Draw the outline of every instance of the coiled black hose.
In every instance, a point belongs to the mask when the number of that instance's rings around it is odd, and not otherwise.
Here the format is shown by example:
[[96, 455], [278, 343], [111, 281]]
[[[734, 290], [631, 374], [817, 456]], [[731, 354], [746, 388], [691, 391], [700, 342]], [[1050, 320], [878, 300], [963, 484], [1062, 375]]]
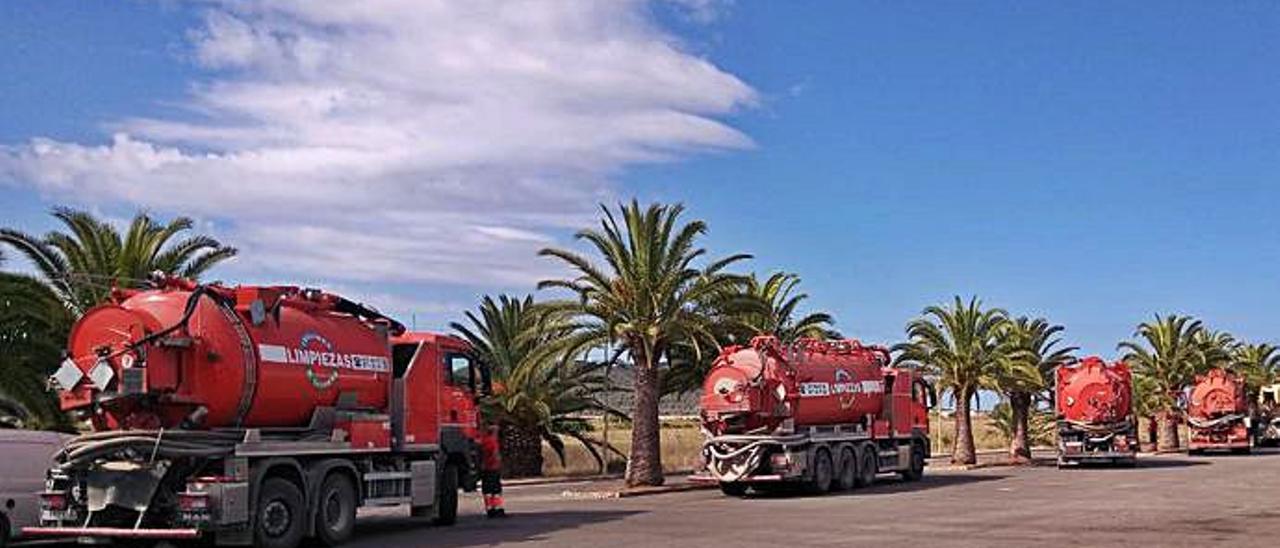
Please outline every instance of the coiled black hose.
[[131, 450], [137, 455], [143, 455], [152, 458], [215, 458], [230, 455], [244, 438], [244, 432], [229, 431], [141, 430], [101, 432], [88, 434], [72, 439], [54, 456], [62, 468], [83, 468], [100, 459], [115, 456]]

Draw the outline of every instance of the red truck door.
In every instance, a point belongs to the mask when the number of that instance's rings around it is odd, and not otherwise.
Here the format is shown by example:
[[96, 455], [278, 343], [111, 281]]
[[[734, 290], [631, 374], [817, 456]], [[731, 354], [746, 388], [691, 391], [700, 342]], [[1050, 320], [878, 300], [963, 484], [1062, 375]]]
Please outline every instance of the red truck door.
[[442, 365], [443, 379], [441, 425], [442, 429], [458, 429], [463, 436], [474, 439], [477, 435], [478, 419], [478, 410], [475, 398], [475, 386], [479, 381], [474, 360], [463, 347], [442, 347]]

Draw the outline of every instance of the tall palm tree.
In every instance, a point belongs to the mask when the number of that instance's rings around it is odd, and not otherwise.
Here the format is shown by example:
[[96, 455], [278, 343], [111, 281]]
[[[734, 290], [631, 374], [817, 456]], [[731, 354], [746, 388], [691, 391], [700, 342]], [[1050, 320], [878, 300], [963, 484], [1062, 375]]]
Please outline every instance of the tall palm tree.
[[1280, 347], [1267, 343], [1239, 344], [1234, 350], [1232, 357], [1233, 368], [1245, 378], [1247, 390], [1251, 398], [1256, 396], [1259, 388], [1280, 381]]
[[906, 329], [908, 341], [894, 346], [894, 351], [899, 352], [898, 362], [918, 364], [938, 375], [938, 387], [951, 393], [955, 402], [955, 428], [956, 436], [952, 459], [956, 464], [975, 464], [976, 458], [970, 409], [971, 403], [980, 388], [997, 388], [996, 380], [1005, 373], [1009, 364], [1000, 335], [1009, 319], [1007, 313], [1001, 309], [984, 309], [981, 302], [974, 296], [967, 304], [957, 295], [950, 307], [936, 305], [925, 308], [922, 316], [909, 322]]
[[1050, 387], [1055, 369], [1071, 360], [1076, 347], [1059, 346], [1062, 342], [1059, 334], [1065, 329], [1059, 325], [1054, 325], [1042, 318], [1020, 317], [1007, 323], [1001, 333], [1001, 341], [1005, 348], [1003, 355], [1007, 360], [1001, 374], [997, 376], [997, 385], [1009, 404], [1009, 412], [1013, 427], [1010, 438], [1010, 458], [1016, 462], [1025, 462], [1031, 459], [1031, 447], [1028, 430], [1031, 408], [1038, 396], [1042, 396]]
[[823, 338], [834, 321], [830, 314], [823, 312], [814, 312], [799, 317], [797, 309], [809, 296], [805, 293], [796, 292], [796, 287], [801, 282], [799, 275], [777, 271], [761, 282], [755, 274], [750, 275], [743, 285], [743, 293], [756, 299], [763, 305], [764, 309], [757, 313], [747, 315], [745, 319], [748, 325], [761, 334], [772, 334], [785, 344], [792, 342], [802, 337]]
[[144, 212], [136, 214], [124, 236], [110, 223], [83, 211], [60, 207], [51, 212], [65, 227], [66, 231], [52, 231], [41, 238], [15, 229], [0, 228], [0, 241], [25, 255], [33, 264], [67, 307], [77, 315], [106, 299], [112, 286], [135, 287], [144, 283], [148, 275], [156, 271], [196, 278], [217, 264], [234, 256], [237, 250], [205, 235], [196, 235], [174, 241], [177, 237], [195, 226], [190, 218], [178, 217], [166, 224], [158, 223]]
[[65, 430], [70, 428], [70, 420], [60, 410], [56, 398], [46, 389], [45, 380], [58, 365], [59, 357], [67, 336], [70, 323], [69, 315], [52, 291], [43, 283], [28, 276], [0, 272], [0, 396], [4, 396], [27, 415], [23, 421], [26, 426]]
[[652, 204], [644, 208], [636, 200], [618, 207], [622, 222], [604, 205], [600, 228], [578, 231], [576, 239], [588, 242], [604, 265], [600, 266], [582, 254], [555, 248], [543, 249], [540, 254], [558, 259], [576, 271], [572, 279], [541, 281], [539, 289], [554, 288], [570, 291], [573, 297], [543, 303], [557, 320], [572, 323], [576, 332], [563, 340], [558, 350], [573, 355], [614, 342], [629, 355], [632, 364], [635, 409], [632, 418], [632, 446], [626, 474], [626, 485], [661, 485], [664, 480], [660, 449], [658, 406], [660, 394], [659, 365], [675, 346], [687, 343], [696, 359], [715, 349], [704, 346], [714, 339], [715, 316], [704, 313], [707, 303], [729, 294], [744, 278], [725, 272], [726, 267], [750, 257], [741, 253], [709, 262], [701, 269], [694, 265], [706, 255], [706, 250], [696, 247], [698, 238], [707, 231], [705, 223], [699, 220], [681, 224], [682, 205]]
[[587, 437], [588, 425], [582, 414], [589, 411], [602, 411], [625, 417], [602, 402], [599, 397], [608, 391], [601, 366], [539, 354], [537, 350], [565, 334], [564, 330], [550, 323], [536, 307], [530, 295], [522, 299], [501, 295], [496, 299], [485, 295], [476, 313], [466, 312], [469, 325], [453, 322], [451, 327], [469, 341], [477, 358], [490, 367], [495, 392], [484, 401], [482, 408], [489, 420], [499, 425], [505, 477], [541, 476], [543, 467], [542, 444], [544, 440], [557, 452], [563, 466], [565, 459], [565, 446], [562, 436], [578, 439], [604, 469], [604, 461], [598, 449], [614, 450], [607, 444]]
[[1135, 340], [1121, 342], [1118, 346], [1136, 376], [1145, 378], [1151, 392], [1147, 396], [1153, 400], [1158, 424], [1158, 450], [1175, 450], [1180, 446], [1178, 429], [1180, 421], [1179, 402], [1181, 392], [1193, 380], [1197, 370], [1211, 361], [1206, 358], [1204, 327], [1199, 320], [1186, 316], [1172, 315], [1164, 316], [1156, 315], [1153, 321], [1140, 324], [1134, 334]]

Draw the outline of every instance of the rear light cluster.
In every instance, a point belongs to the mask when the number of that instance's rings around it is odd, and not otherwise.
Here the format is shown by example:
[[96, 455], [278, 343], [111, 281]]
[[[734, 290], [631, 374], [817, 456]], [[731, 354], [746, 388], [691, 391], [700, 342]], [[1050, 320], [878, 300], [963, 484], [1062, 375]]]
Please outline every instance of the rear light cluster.
[[789, 453], [783, 452], [775, 453], [770, 456], [770, 465], [773, 472], [782, 475], [788, 475], [791, 471], [795, 463]]
[[209, 494], [202, 492], [185, 492], [179, 494], [177, 499], [179, 510], [183, 512], [192, 513], [199, 513], [206, 512], [210, 509], [209, 498]]
[[62, 525], [68, 523], [75, 523], [79, 518], [79, 513], [74, 506], [73, 492], [46, 490], [40, 494], [40, 519], [41, 523]]
[[41, 508], [46, 511], [57, 512], [61, 512], [67, 510], [69, 506], [69, 495], [65, 492], [49, 492], [47, 491], [40, 494], [41, 504]]

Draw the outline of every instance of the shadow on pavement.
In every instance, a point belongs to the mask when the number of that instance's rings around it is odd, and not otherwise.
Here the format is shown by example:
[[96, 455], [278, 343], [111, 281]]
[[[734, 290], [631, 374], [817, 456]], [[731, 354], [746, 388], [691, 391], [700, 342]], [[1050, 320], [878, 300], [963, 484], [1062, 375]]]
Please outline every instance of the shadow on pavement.
[[953, 473], [930, 475], [926, 474], [920, 481], [911, 482], [890, 478], [881, 478], [871, 487], [856, 488], [855, 490], [818, 495], [807, 494], [801, 486], [778, 486], [762, 491], [752, 491], [747, 498], [759, 498], [764, 499], [806, 497], [843, 497], [870, 496], [921, 491], [1002, 479], [1009, 476], [1000, 474], [975, 474]]
[[1182, 458], [1138, 458], [1136, 467], [1140, 469], [1145, 469], [1176, 468], [1207, 465], [1212, 463], [1202, 460], [1193, 460]]
[[503, 519], [490, 520], [479, 516], [461, 516], [453, 527], [433, 526], [428, 520], [405, 517], [365, 517], [357, 522], [355, 533], [350, 544], [362, 546], [399, 547], [425, 546], [438, 547], [455, 547], [491, 545], [540, 539], [553, 532], [591, 524], [619, 520], [642, 512], [634, 511], [603, 510], [599, 511], [572, 511], [516, 512]]

